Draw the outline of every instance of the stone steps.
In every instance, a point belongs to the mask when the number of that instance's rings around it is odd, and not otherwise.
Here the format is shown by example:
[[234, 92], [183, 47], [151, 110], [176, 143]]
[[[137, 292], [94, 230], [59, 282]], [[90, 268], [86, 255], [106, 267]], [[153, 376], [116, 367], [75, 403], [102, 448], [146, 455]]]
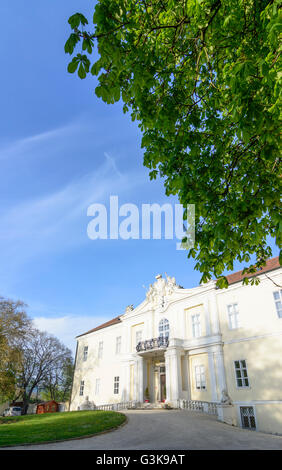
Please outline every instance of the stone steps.
[[161, 403], [157, 402], [155, 403], [143, 403], [137, 408], [140, 409], [162, 409], [166, 408], [166, 407], [165, 403]]

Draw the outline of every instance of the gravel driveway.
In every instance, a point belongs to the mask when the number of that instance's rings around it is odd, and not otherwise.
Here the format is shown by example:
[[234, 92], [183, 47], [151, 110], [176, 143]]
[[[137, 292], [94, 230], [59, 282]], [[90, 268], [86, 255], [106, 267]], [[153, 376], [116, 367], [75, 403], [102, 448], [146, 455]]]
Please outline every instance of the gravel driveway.
[[118, 430], [92, 437], [55, 443], [13, 447], [8, 449], [65, 450], [129, 450], [133, 449], [150, 450], [228, 450], [234, 449], [253, 450], [266, 450], [271, 449], [282, 450], [282, 437], [242, 429], [230, 426], [217, 421], [216, 417], [196, 412], [185, 410], [129, 410], [124, 412], [128, 418], [128, 422]]

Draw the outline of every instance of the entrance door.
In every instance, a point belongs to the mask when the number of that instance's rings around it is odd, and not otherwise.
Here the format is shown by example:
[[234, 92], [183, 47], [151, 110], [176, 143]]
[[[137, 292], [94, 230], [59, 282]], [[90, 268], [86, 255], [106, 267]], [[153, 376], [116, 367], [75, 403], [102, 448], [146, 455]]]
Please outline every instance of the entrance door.
[[161, 374], [160, 377], [160, 381], [161, 397], [161, 401], [163, 402], [166, 398], [166, 376], [165, 374]]

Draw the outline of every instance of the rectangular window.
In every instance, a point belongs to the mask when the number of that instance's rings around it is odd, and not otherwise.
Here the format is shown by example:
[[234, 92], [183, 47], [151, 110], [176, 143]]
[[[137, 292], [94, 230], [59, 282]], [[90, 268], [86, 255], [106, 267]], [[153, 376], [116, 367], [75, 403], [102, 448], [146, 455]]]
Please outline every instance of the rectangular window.
[[98, 357], [100, 360], [103, 356], [103, 341], [101, 341], [99, 342], [98, 353]]
[[254, 430], [256, 429], [256, 425], [254, 411], [253, 407], [240, 407], [240, 408], [242, 427], [247, 429]]
[[88, 346], [85, 346], [83, 352], [83, 361], [86, 361], [87, 360], [88, 352]]
[[229, 327], [230, 329], [234, 329], [239, 328], [239, 314], [238, 305], [239, 304], [235, 303], [227, 306], [228, 313]]
[[138, 343], [142, 341], [142, 331], [140, 330], [141, 331], [136, 331], [136, 345], [137, 347]]
[[84, 390], [84, 381], [81, 381], [80, 384], [80, 390], [79, 395], [82, 396], [83, 396]]
[[278, 317], [278, 318], [282, 318], [282, 290], [278, 290], [274, 292], [273, 293], [274, 299], [277, 313]]
[[119, 376], [115, 376], [117, 377], [114, 377], [114, 394], [119, 394]]
[[201, 327], [200, 314], [194, 314], [196, 315], [192, 315], [192, 331], [193, 337], [195, 337], [196, 338], [201, 336]]
[[121, 352], [121, 336], [117, 337], [116, 338], [116, 354], [120, 354]]
[[201, 390], [205, 390], [206, 388], [206, 384], [205, 369], [203, 365], [199, 365], [201, 366], [195, 366], [195, 377], [196, 389]]
[[244, 360], [236, 360], [238, 361], [234, 361], [235, 369], [235, 373], [237, 385], [237, 387], [241, 388], [245, 387], [249, 387], [249, 382], [247, 370], [246, 361]]
[[100, 391], [100, 378], [96, 378], [95, 387], [95, 395], [99, 395]]

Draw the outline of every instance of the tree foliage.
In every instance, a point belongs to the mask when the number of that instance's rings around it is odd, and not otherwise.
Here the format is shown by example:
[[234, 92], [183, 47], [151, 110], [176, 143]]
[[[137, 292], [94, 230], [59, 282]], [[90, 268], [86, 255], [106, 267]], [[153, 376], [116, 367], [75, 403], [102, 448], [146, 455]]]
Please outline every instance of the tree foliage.
[[20, 301], [14, 301], [0, 297], [0, 403], [13, 398], [16, 390], [16, 381], [17, 373], [19, 369], [21, 361], [21, 352], [19, 346], [19, 342], [21, 342], [31, 327], [31, 321], [28, 317], [25, 311], [25, 304]]
[[22, 342], [20, 347], [21, 353], [21, 361], [19, 370], [17, 376], [17, 383], [23, 403], [23, 414], [26, 414], [30, 399], [34, 391], [48, 381], [55, 371], [62, 370], [66, 363], [72, 361], [71, 351], [66, 347], [55, 337], [46, 333], [33, 328]]
[[69, 21], [72, 32], [65, 45], [65, 52], [71, 55], [75, 53], [68, 67], [70, 73], [77, 72], [82, 80], [90, 73], [97, 77], [96, 95], [108, 104], [123, 100], [125, 112], [130, 112], [132, 120], [137, 120], [143, 135], [144, 163], [150, 170], [150, 178], [156, 178], [158, 174], [165, 179], [166, 195], [176, 195], [184, 206], [194, 203], [196, 211], [196, 245], [187, 253], [196, 259], [196, 267], [202, 274], [202, 282], [208, 281], [213, 275], [218, 279], [218, 287], [225, 287], [227, 282], [222, 273], [226, 270], [232, 270], [234, 261], [250, 263], [251, 256], [255, 256], [257, 269], [272, 255], [268, 237], [274, 237], [277, 245], [281, 248], [282, 228], [280, 199], [281, 175], [279, 114], [281, 107], [281, 21], [280, 0], [99, 0], [95, 7], [92, 30], [87, 32], [89, 22], [80, 12], [70, 16]]
[[34, 327], [32, 320], [28, 316], [25, 310], [26, 306], [23, 302], [10, 300], [0, 297], [0, 402], [17, 400], [21, 399], [23, 402], [23, 412], [26, 414], [33, 392], [40, 387], [46, 388], [48, 383], [50, 389], [53, 383], [53, 389], [58, 388], [56, 398], [67, 400], [71, 386], [73, 361], [71, 351], [66, 347], [55, 337], [45, 332], [40, 331]]
[[52, 400], [64, 402], [71, 399], [71, 390], [73, 377], [74, 367], [72, 357], [66, 356], [53, 367], [48, 373], [43, 382], [41, 396], [46, 400]]

